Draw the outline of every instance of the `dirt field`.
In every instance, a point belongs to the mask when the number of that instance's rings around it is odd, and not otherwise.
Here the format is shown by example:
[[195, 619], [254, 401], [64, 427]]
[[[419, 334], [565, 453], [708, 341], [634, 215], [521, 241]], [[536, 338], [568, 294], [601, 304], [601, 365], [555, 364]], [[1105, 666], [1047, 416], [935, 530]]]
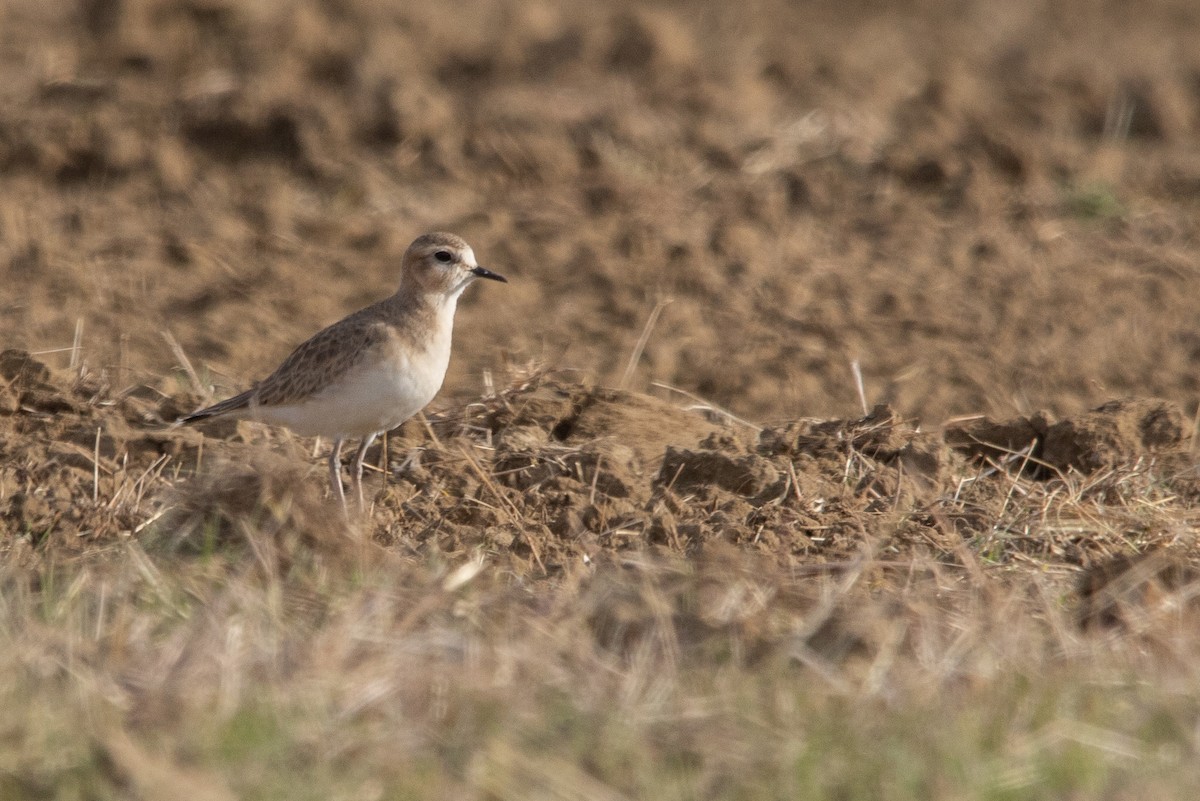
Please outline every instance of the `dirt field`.
[[[23, 713], [0, 725], [0, 798], [197, 798], [1185, 798], [1200, 792], [1199, 477], [1194, 436], [1200, 405], [1200, 8], [1191, 2], [1095, 3], [630, 3], [149, 0], [9, 1], [0, 5], [0, 664], [0, 700]], [[247, 387], [321, 326], [394, 290], [400, 256], [413, 236], [432, 229], [455, 230], [510, 284], [472, 287], [460, 302], [451, 372], [427, 419], [411, 420], [369, 453], [371, 513], [347, 527], [326, 496], [322, 456], [312, 441], [248, 423], [168, 428], [177, 416]]]

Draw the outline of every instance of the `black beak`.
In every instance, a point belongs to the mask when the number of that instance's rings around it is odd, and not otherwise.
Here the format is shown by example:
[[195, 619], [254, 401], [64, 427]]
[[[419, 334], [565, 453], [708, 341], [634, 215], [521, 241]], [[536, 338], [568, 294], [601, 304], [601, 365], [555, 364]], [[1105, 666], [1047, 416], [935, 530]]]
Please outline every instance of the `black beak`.
[[507, 283], [507, 279], [501, 275], [491, 271], [481, 266], [476, 266], [469, 271], [477, 277], [484, 278], [501, 282]]

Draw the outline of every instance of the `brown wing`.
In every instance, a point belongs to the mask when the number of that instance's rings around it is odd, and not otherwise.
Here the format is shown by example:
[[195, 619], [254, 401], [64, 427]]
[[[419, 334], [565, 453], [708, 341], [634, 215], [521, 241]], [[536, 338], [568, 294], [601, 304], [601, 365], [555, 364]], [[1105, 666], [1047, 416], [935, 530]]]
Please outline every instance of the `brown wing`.
[[254, 392], [253, 388], [213, 405], [202, 409], [180, 418], [175, 423], [180, 424], [185, 424], [222, 415], [234, 411], [240, 410], [248, 407]]
[[282, 406], [300, 402], [337, 379], [356, 366], [375, 348], [387, 339], [387, 328], [378, 318], [374, 307], [369, 307], [318, 333], [295, 349], [274, 372], [254, 388], [251, 403], [266, 406]]
[[302, 401], [359, 364], [375, 348], [388, 338], [384, 301], [364, 309], [321, 331], [297, 347], [273, 373], [250, 389], [223, 401], [180, 418], [177, 423], [189, 423], [247, 409], [253, 406], [284, 406]]

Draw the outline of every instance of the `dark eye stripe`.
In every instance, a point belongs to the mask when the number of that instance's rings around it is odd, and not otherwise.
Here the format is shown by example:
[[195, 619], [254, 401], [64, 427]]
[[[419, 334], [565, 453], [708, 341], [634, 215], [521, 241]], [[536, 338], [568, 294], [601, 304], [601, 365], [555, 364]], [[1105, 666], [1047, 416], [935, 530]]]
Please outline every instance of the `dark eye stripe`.
[[450, 263], [453, 259], [453, 255], [448, 251], [444, 250], [440, 250], [434, 253], [434, 258], [441, 263]]

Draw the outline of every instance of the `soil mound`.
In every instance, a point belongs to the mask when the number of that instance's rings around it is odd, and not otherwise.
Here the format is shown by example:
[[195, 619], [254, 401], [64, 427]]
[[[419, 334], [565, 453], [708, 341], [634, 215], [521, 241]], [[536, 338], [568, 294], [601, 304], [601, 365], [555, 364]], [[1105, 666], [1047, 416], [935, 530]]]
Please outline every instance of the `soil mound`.
[[59, 3], [7, 0], [0, 49], [0, 280], [0, 344], [29, 350], [62, 349], [49, 362], [65, 366], [74, 341], [121, 386], [142, 381], [173, 395], [181, 361], [162, 335], [172, 333], [201, 379], [228, 394], [267, 372], [314, 330], [393, 290], [404, 246], [425, 229], [457, 229], [511, 284], [464, 297], [447, 391], [462, 403], [479, 393], [479, 375], [502, 360], [584, 370], [591, 381], [643, 389], [666, 383], [757, 420], [839, 416], [860, 406], [849, 365], [861, 365], [868, 399], [930, 422], [978, 410], [999, 418], [1044, 407], [1060, 417], [1114, 396], [1162, 397], [1195, 411], [1200, 360], [1194, 310], [1200, 169], [1194, 146], [1200, 99], [1194, 80], [1200, 20], [1164, 0], [1138, 4], [1059, 3], [1051, 21], [1038, 3], [1008, 3], [1001, 14], [942, 1], [910, 5], [762, 2], [749, 10], [712, 0], [642, 7], [498, 0], [447, 14], [443, 3], [416, 0], [401, 7], [347, 0], [295, 0], [268, 4], [155, 0]]
[[1192, 437], [1188, 423], [1179, 407], [1169, 402], [1152, 399], [1124, 399], [1107, 402], [1088, 413], [1055, 422], [1046, 413], [1000, 421], [984, 418], [948, 426], [945, 436], [948, 444], [976, 459], [1020, 460], [1035, 473], [1048, 471], [1088, 473], [1134, 463], [1144, 457], [1176, 451]]
[[[0, 535], [5, 547], [27, 555], [83, 551], [131, 538], [160, 553], [184, 558], [241, 547], [272, 571], [297, 558], [361, 560], [370, 541], [399, 558], [465, 558], [483, 554], [533, 578], [582, 569], [597, 559], [644, 551], [693, 556], [729, 547], [791, 569], [842, 569], [867, 553], [881, 561], [918, 556], [963, 566], [979, 558], [1003, 562], [1029, 555], [1082, 568], [1169, 545], [1187, 561], [1192, 549], [1173, 533], [1200, 497], [1198, 472], [1180, 409], [1164, 401], [1127, 398], [1057, 422], [1044, 415], [999, 422], [983, 419], [951, 424], [943, 435], [927, 432], [882, 404], [858, 419], [788, 421], [760, 428], [708, 411], [682, 408], [660, 398], [536, 375], [463, 407], [406, 423], [368, 453], [370, 514], [348, 524], [326, 496], [324, 462], [308, 443], [262, 426], [243, 422], [196, 430], [168, 425], [177, 413], [202, 401], [139, 387], [115, 392], [97, 373], [54, 371], [28, 354], [9, 350], [0, 357]], [[1045, 521], [1080, 515], [1085, 504], [1100, 504], [1115, 521], [1054, 528]], [[1047, 530], [1035, 538], [1018, 532]]]

